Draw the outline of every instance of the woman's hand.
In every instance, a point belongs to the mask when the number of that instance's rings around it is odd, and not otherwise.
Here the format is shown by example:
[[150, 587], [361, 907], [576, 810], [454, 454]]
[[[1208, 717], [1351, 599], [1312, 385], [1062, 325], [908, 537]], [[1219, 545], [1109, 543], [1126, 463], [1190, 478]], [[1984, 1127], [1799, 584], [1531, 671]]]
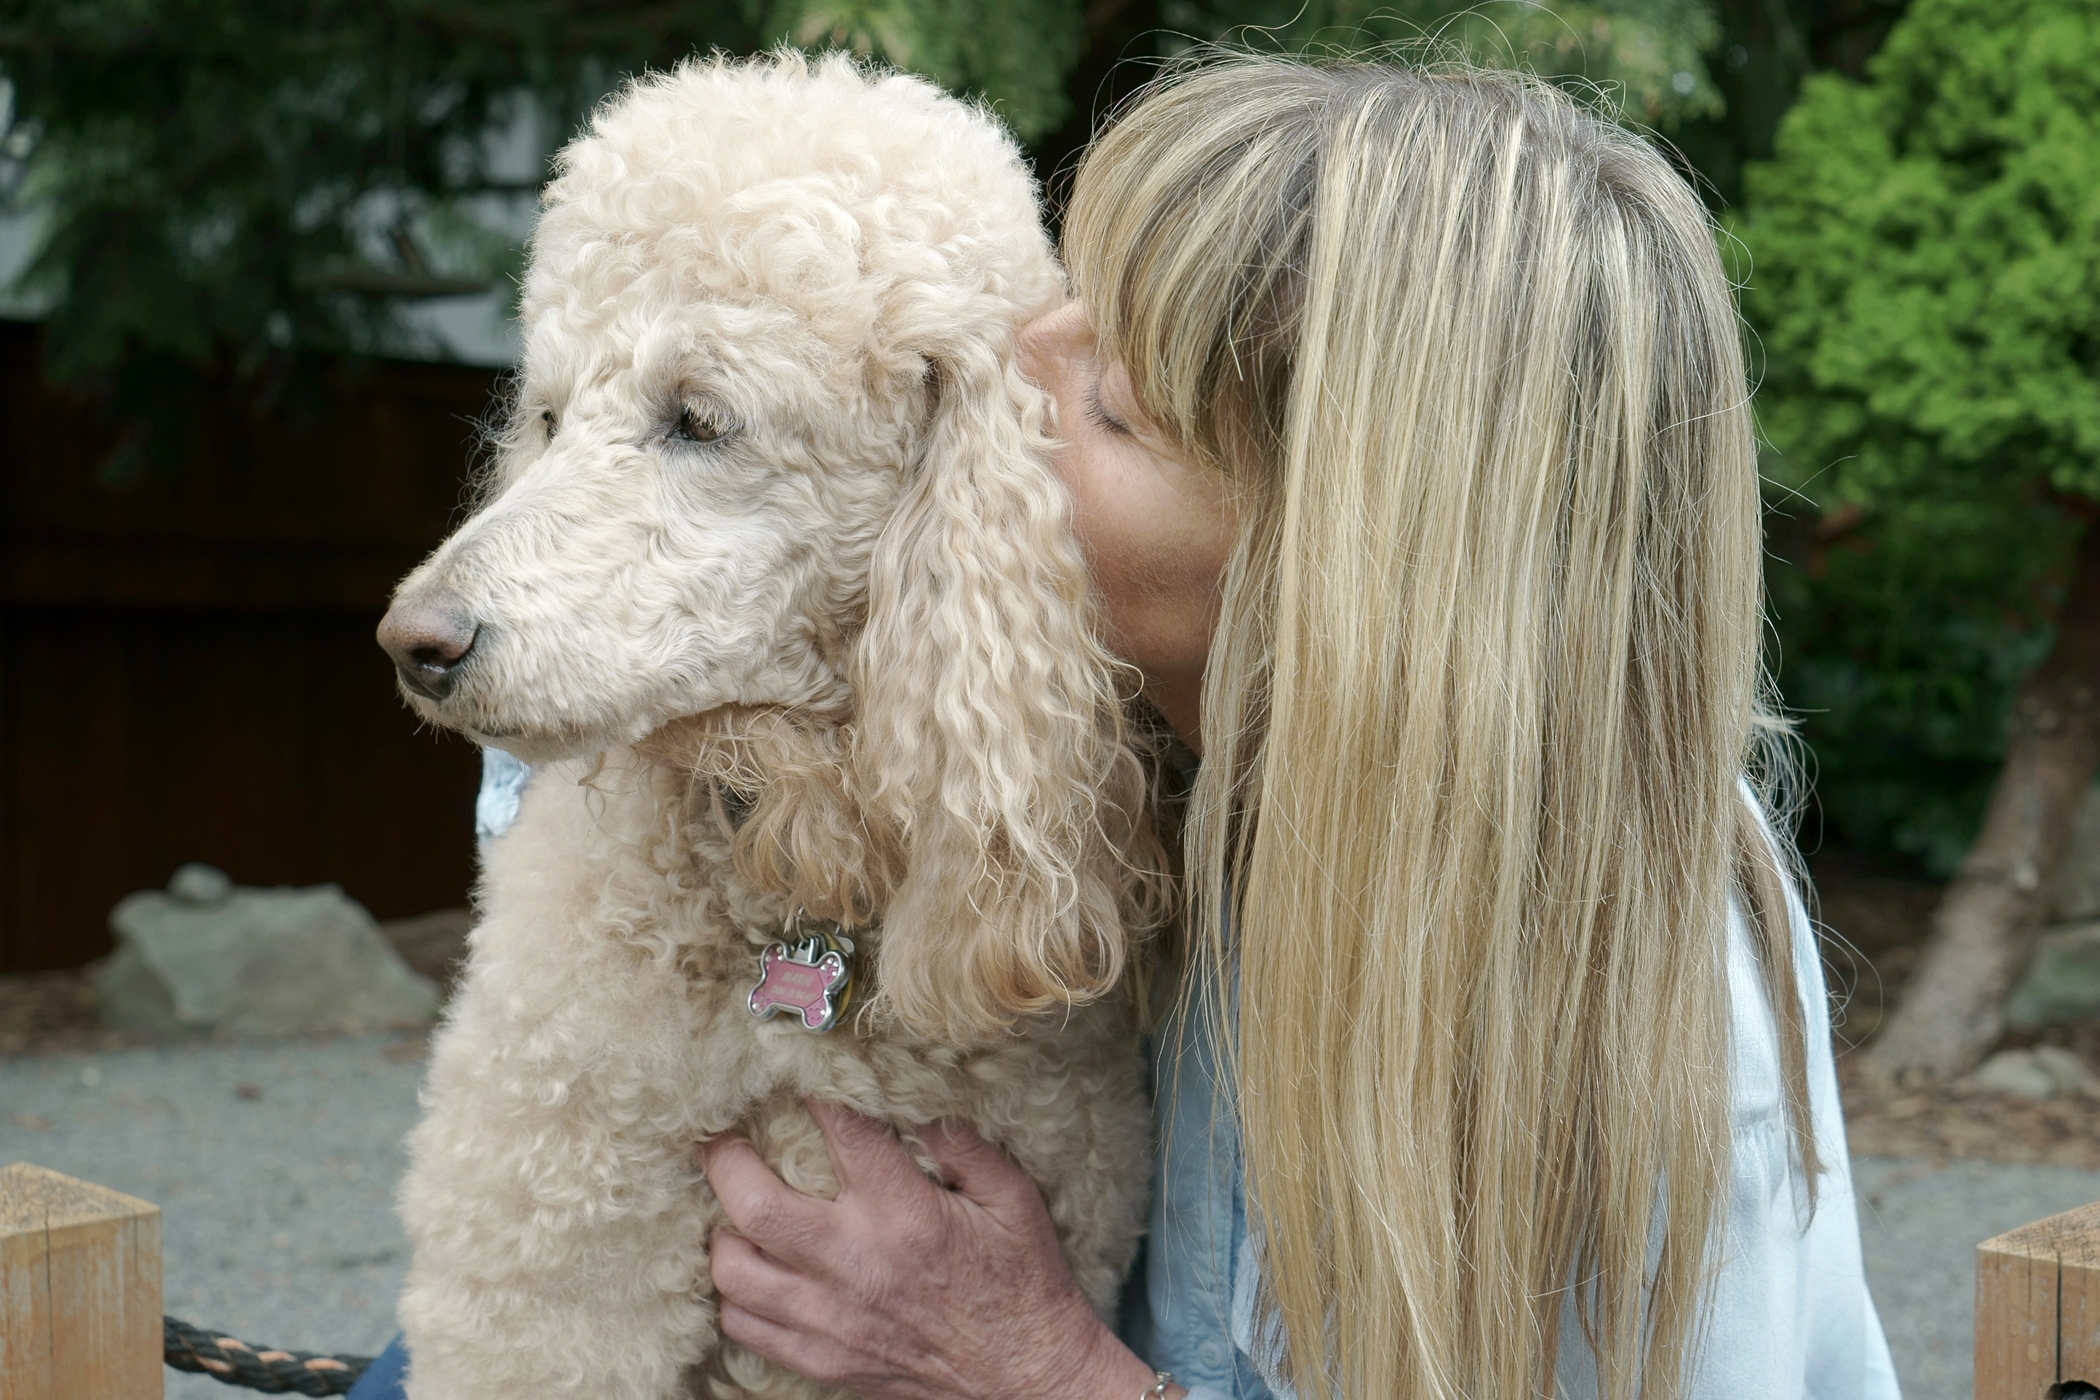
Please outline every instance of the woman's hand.
[[724, 1335], [812, 1380], [873, 1400], [1001, 1396], [1021, 1400], [1137, 1400], [1154, 1376], [1094, 1315], [1063, 1261], [1045, 1206], [1033, 1181], [969, 1129], [938, 1126], [921, 1134], [947, 1185], [925, 1178], [883, 1124], [815, 1101], [808, 1106], [825, 1136], [841, 1189], [833, 1202], [808, 1197], [783, 1184], [741, 1137], [721, 1136], [701, 1146], [703, 1166], [730, 1220], [712, 1240], [712, 1266]]

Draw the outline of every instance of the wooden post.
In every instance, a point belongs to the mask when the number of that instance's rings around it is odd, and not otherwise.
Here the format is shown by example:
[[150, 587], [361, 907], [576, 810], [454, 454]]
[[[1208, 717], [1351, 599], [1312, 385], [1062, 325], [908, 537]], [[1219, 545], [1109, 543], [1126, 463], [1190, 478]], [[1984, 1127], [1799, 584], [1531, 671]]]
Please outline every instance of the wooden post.
[[2100, 1386], [2100, 1202], [2036, 1222], [1978, 1245], [1975, 1323], [1974, 1400], [2052, 1400], [2076, 1384]]
[[161, 1242], [160, 1211], [148, 1203], [23, 1162], [0, 1168], [0, 1400], [158, 1400], [163, 1393]]

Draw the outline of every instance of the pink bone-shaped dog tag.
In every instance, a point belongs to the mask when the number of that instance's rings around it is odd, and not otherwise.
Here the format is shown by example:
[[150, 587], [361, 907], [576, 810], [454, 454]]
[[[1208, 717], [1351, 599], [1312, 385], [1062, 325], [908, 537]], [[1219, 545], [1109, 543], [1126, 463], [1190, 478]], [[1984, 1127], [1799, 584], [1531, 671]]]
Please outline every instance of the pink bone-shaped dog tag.
[[833, 997], [846, 984], [849, 969], [841, 953], [829, 950], [812, 963], [793, 958], [784, 944], [775, 943], [766, 948], [761, 957], [761, 977], [749, 996], [749, 1010], [758, 1017], [768, 1017], [782, 1008], [798, 1012], [802, 1025], [811, 1032], [828, 1030], [837, 1015]]

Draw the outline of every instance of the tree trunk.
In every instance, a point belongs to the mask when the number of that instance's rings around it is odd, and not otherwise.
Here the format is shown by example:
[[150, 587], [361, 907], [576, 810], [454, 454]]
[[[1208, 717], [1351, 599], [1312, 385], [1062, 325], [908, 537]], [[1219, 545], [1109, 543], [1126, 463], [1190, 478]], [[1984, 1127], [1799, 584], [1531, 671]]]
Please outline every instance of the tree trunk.
[[1918, 967], [1892, 1017], [1864, 1054], [1868, 1070], [1897, 1081], [1953, 1077], [1971, 1069], [2003, 1034], [2003, 1001], [2032, 958], [2039, 923], [2056, 882], [2076, 812], [2100, 755], [2100, 526], [2088, 526], [2078, 551], [2075, 572], [2050, 655], [2020, 686], [2003, 766], [1993, 786], [1980, 832], [1936, 909]]

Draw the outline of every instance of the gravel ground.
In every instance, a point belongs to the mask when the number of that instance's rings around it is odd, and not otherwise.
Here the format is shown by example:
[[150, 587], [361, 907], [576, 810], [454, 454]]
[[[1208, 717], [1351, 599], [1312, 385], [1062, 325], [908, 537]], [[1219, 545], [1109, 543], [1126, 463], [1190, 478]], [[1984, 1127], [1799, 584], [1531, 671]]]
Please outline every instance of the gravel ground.
[[1958, 1400], [1971, 1394], [1974, 1246], [1981, 1241], [2039, 1219], [2100, 1199], [2100, 1172], [2069, 1167], [1928, 1159], [1856, 1158], [1854, 1168], [1867, 1273], [1888, 1335], [1906, 1400]]
[[[382, 1036], [293, 1043], [210, 1044], [72, 1052], [0, 1059], [0, 1162], [26, 1160], [154, 1201], [164, 1209], [166, 1307], [171, 1314], [257, 1342], [313, 1350], [372, 1354], [393, 1333], [392, 1309], [407, 1255], [391, 1200], [403, 1161], [400, 1141], [414, 1120], [423, 1041], [418, 1037]], [[1958, 1400], [1969, 1395], [1973, 1246], [1986, 1237], [2100, 1198], [2100, 1172], [2069, 1167], [1918, 1158], [1863, 1157], [1855, 1160], [1867, 1268], [1909, 1400]], [[172, 1400], [228, 1400], [234, 1393], [203, 1377], [168, 1373]]]
[[[25, 1160], [155, 1202], [163, 1209], [165, 1311], [255, 1342], [315, 1351], [373, 1355], [394, 1332], [393, 1309], [408, 1254], [392, 1199], [404, 1162], [402, 1139], [415, 1120], [422, 1038], [383, 1036], [291, 1043], [210, 1044], [0, 1059], [0, 1163]], [[206, 1377], [169, 1371], [166, 1393], [173, 1400], [229, 1400], [240, 1394]]]

